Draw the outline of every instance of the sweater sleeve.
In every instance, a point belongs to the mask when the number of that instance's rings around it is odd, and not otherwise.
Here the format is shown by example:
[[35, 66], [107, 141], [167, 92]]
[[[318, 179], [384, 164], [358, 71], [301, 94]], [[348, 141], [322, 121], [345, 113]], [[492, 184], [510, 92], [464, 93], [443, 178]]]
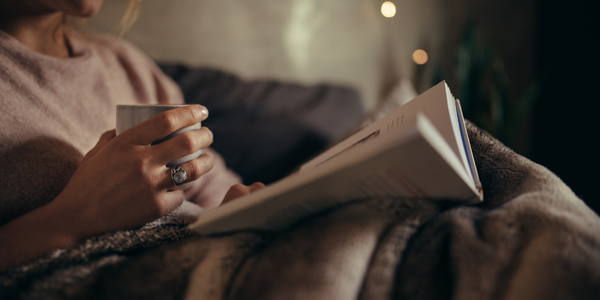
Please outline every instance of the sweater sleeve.
[[185, 191], [186, 199], [199, 205], [206, 209], [214, 208], [220, 205], [225, 195], [231, 186], [235, 184], [241, 183], [241, 178], [233, 171], [227, 168], [224, 160], [221, 155], [212, 149], [209, 148], [205, 150], [213, 154], [213, 168], [207, 173], [197, 180], [195, 184]]

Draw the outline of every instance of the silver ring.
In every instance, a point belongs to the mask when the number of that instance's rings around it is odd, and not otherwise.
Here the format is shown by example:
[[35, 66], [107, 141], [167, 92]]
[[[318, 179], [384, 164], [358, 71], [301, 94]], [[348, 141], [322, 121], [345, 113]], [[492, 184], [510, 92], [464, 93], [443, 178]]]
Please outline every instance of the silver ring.
[[175, 166], [177, 167], [171, 167], [171, 178], [175, 186], [179, 186], [185, 183], [185, 182], [187, 178], [187, 174], [186, 172], [183, 168]]

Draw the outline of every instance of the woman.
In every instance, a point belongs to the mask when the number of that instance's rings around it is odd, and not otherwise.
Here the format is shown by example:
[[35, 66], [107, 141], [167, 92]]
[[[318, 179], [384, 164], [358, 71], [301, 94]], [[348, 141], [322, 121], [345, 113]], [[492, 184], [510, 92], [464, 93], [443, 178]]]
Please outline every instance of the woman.
[[5, 172], [0, 179], [0, 242], [0, 271], [24, 263], [51, 249], [69, 247], [88, 237], [116, 230], [135, 228], [164, 215], [181, 205], [186, 198], [206, 208], [210, 208], [259, 188], [264, 185], [241, 186], [237, 175], [227, 169], [219, 155], [209, 150], [199, 158], [180, 165], [187, 173], [187, 181], [198, 179], [196, 184], [186, 192], [172, 191], [173, 181], [166, 163], [209, 146], [212, 142], [212, 134], [208, 128], [183, 134], [151, 148], [151, 143], [178, 129], [203, 121], [208, 115], [206, 108], [198, 104], [165, 112], [115, 137], [114, 129], [116, 104], [176, 104], [183, 103], [181, 92], [149, 59], [129, 44], [110, 37], [78, 35], [65, 25], [66, 16], [89, 18], [98, 12], [103, 0], [41, 0], [23, 1], [13, 0], [0, 2], [0, 105], [1, 109], [0, 162]]

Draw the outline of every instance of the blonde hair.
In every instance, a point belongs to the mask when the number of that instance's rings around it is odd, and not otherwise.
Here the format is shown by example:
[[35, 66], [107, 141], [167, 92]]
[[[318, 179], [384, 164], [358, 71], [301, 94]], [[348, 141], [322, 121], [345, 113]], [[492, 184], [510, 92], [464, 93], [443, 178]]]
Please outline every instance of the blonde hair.
[[142, 0], [130, 0], [127, 8], [123, 17], [120, 22], [119, 29], [120, 27], [119, 37], [123, 37], [125, 33], [129, 30], [136, 20], [138, 18]]

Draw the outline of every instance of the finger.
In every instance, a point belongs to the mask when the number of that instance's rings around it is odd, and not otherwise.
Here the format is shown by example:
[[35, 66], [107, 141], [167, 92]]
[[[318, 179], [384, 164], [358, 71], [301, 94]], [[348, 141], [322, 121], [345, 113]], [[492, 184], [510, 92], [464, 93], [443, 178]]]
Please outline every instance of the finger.
[[[183, 169], [186, 173], [186, 179], [185, 183], [193, 181], [199, 178], [208, 172], [213, 168], [213, 156], [210, 152], [206, 152], [200, 157], [184, 163], [177, 166]], [[168, 175], [165, 180], [163, 187], [168, 190], [174, 189], [175, 185], [171, 176], [171, 168], [166, 168]]]
[[230, 188], [224, 197], [222, 204], [224, 204], [231, 201], [235, 199], [246, 195], [250, 193], [250, 191], [249, 187], [242, 184], [236, 184], [230, 187]]
[[172, 133], [178, 130], [198, 123], [206, 119], [208, 115], [208, 111], [204, 106], [198, 105], [188, 105], [188, 106], [177, 108], [160, 113], [141, 123], [127, 130], [121, 134], [123, 138], [127, 138], [135, 144], [138, 145], [148, 145], [163, 138]]
[[259, 182], [256, 182], [249, 186], [248, 186], [250, 194], [256, 191], [266, 187], [263, 183]]
[[192, 131], [188, 131], [166, 141], [151, 147], [152, 154], [155, 159], [157, 164], [161, 165], [165, 165], [168, 163], [200, 150], [208, 147], [212, 144], [213, 136], [212, 132], [208, 128], [204, 127], [200, 129]]
[[102, 134], [96, 145], [84, 156], [83, 161], [85, 161], [89, 159], [95, 155], [99, 151], [109, 142], [116, 136], [116, 131], [113, 129]]
[[182, 204], [185, 199], [183, 192], [178, 190], [172, 191], [165, 191], [158, 195], [155, 201], [154, 206], [154, 211], [151, 219], [157, 219], [167, 214], [177, 208]]

